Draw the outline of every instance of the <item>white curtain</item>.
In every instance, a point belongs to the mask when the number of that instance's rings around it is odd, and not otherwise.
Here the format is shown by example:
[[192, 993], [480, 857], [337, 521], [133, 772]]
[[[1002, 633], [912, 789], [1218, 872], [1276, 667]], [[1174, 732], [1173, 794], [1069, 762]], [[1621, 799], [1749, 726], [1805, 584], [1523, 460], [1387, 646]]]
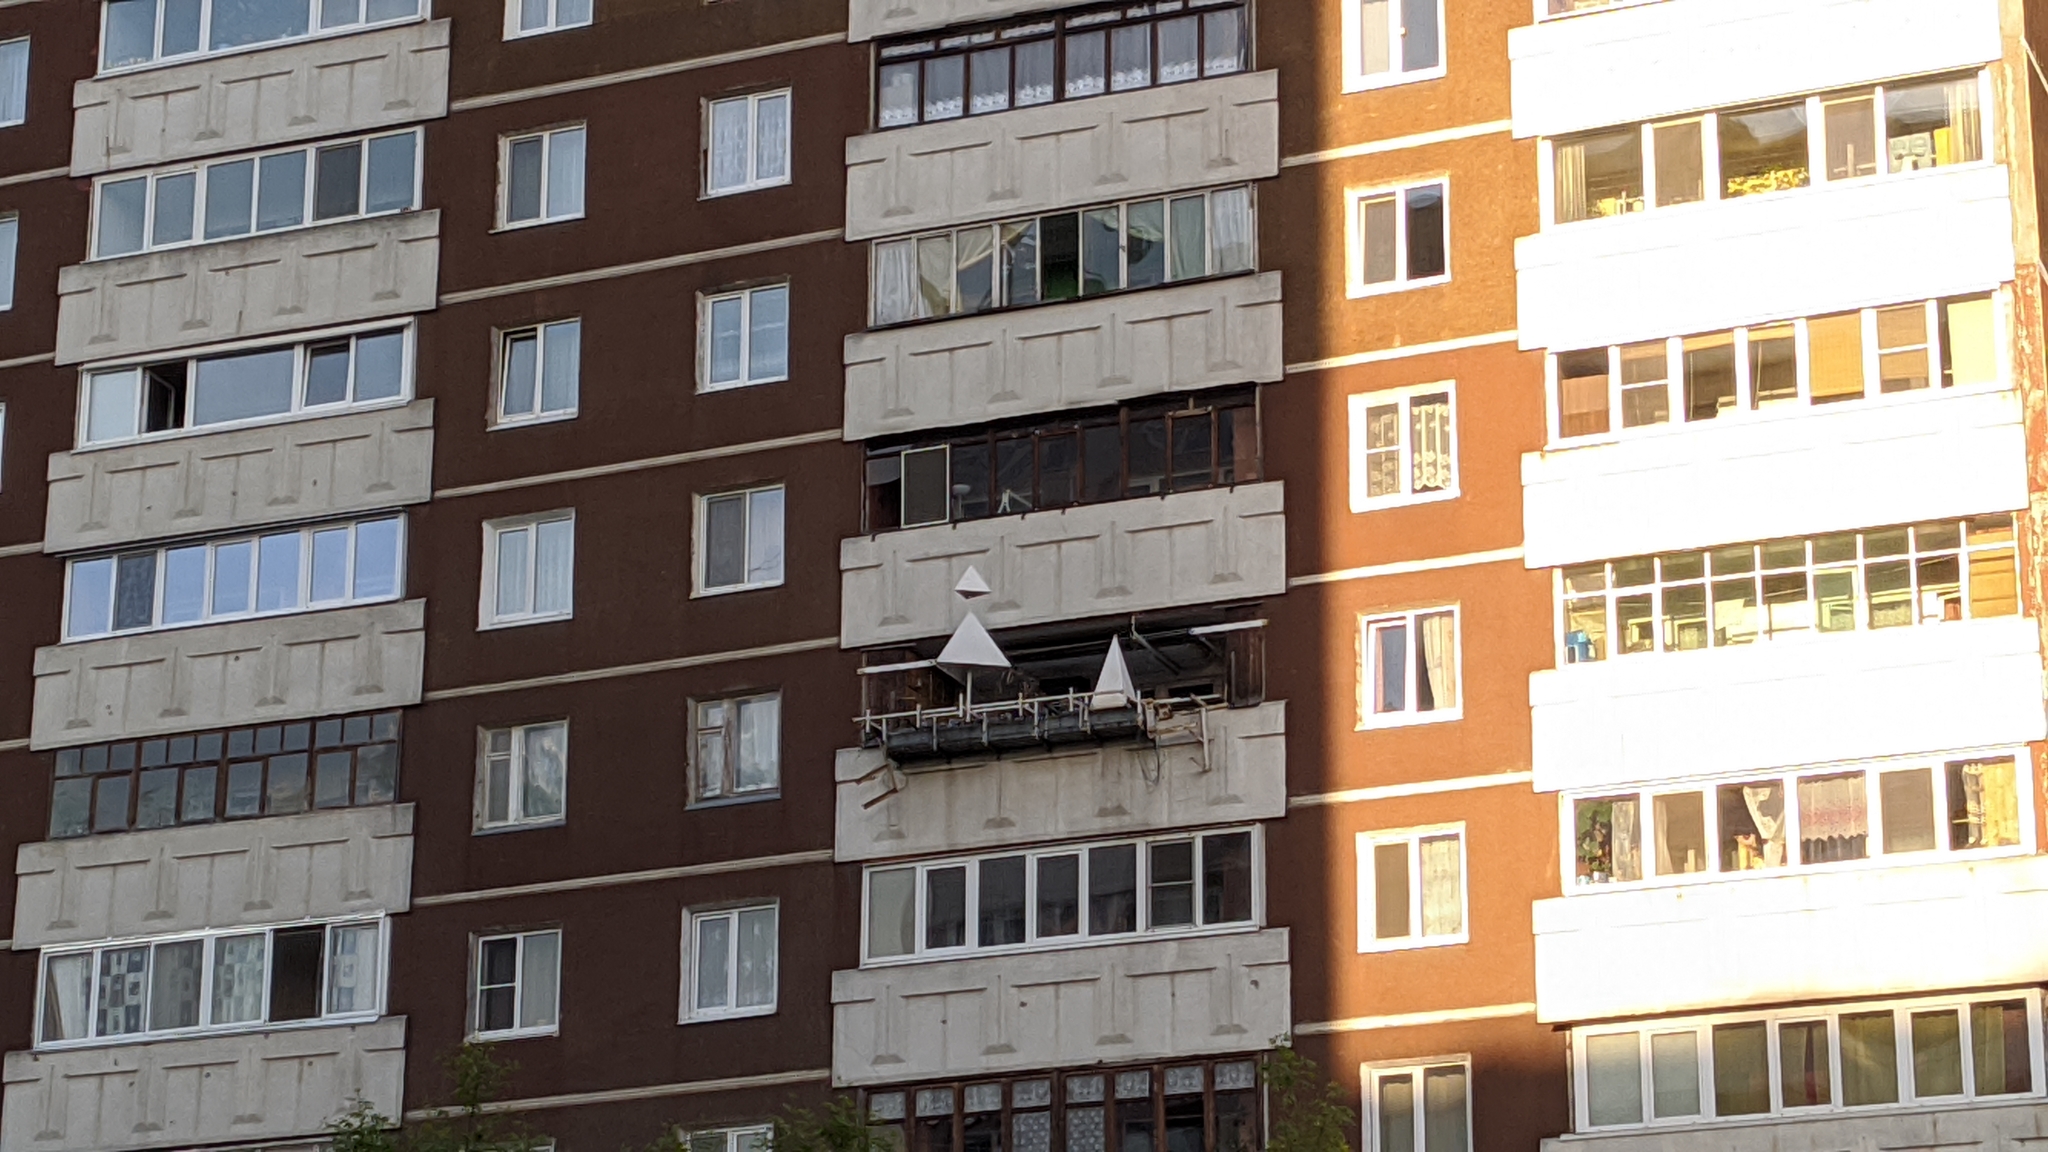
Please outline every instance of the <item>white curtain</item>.
[[952, 234], [922, 237], [917, 242], [917, 265], [919, 301], [918, 317], [944, 316], [953, 312], [954, 259]]
[[88, 1017], [91, 989], [92, 954], [88, 952], [52, 957], [47, 961], [41, 1038], [46, 1041], [85, 1038], [88, 1034]]
[[1949, 137], [1946, 153], [1938, 159], [1945, 164], [1977, 161], [1983, 159], [1981, 114], [1978, 102], [1978, 80], [1973, 77], [1947, 82], [1945, 89], [1949, 126]]
[[1431, 708], [1441, 710], [1455, 707], [1459, 704], [1456, 632], [1455, 616], [1450, 613], [1438, 613], [1419, 617], [1421, 668], [1426, 678], [1431, 697]]
[[750, 493], [748, 497], [747, 562], [746, 579], [748, 583], [768, 583], [780, 581], [783, 576], [784, 534], [784, 493], [782, 488], [771, 488]]
[[1253, 263], [1252, 253], [1249, 190], [1244, 187], [1213, 192], [1210, 203], [1211, 274], [1221, 274], [1249, 270]]
[[904, 240], [874, 245], [873, 253], [873, 322], [879, 325], [905, 321], [916, 317], [916, 276], [913, 254], [913, 241]]
[[739, 750], [736, 788], [746, 790], [773, 787], [776, 782], [779, 759], [779, 696], [742, 701], [738, 706], [739, 720]]
[[328, 965], [328, 1012], [335, 1013], [375, 1011], [378, 1001], [378, 927], [374, 924], [338, 926], [331, 930], [331, 944]]
[[748, 180], [749, 101], [741, 99], [713, 103], [712, 110], [710, 172], [710, 187], [715, 191], [743, 186]]
[[1585, 145], [1581, 143], [1559, 143], [1554, 146], [1553, 161], [1555, 172], [1555, 217], [1560, 223], [1586, 219], [1589, 211], [1585, 182]]
[[1611, 858], [1614, 879], [1621, 881], [1641, 880], [1641, 851], [1637, 800], [1618, 800], [1613, 802], [1611, 809], [1611, 833], [1612, 837]]
[[1802, 864], [1864, 858], [1868, 828], [1866, 779], [1861, 773], [1803, 779], [1798, 782], [1798, 802]]
[[695, 947], [696, 990], [695, 1006], [699, 1011], [729, 1008], [733, 921], [731, 915], [715, 915], [698, 920]]
[[530, 819], [560, 815], [563, 809], [566, 724], [546, 724], [524, 729], [523, 770], [521, 805], [521, 816]]
[[738, 915], [737, 967], [735, 982], [735, 1007], [744, 1008], [775, 1004], [777, 987], [776, 908], [743, 909]]
[[1759, 835], [1763, 866], [1776, 867], [1785, 864], [1784, 819], [1784, 808], [1782, 791], [1779, 785], [1766, 784], [1762, 785], [1746, 785], [1741, 788], [1744, 804]]
[[578, 215], [584, 211], [585, 195], [585, 131], [579, 128], [556, 131], [549, 136], [546, 216], [553, 218]]
[[1457, 836], [1443, 836], [1423, 839], [1419, 845], [1422, 888], [1422, 933], [1425, 937], [1457, 934], [1463, 930], [1461, 846]]
[[787, 176], [789, 149], [789, 96], [784, 93], [761, 98], [755, 105], [755, 155], [753, 179], [757, 181], [777, 180]]
[[572, 595], [573, 555], [573, 520], [547, 520], [536, 526], [536, 550], [534, 592], [534, 612], [539, 613], [560, 612], [570, 610]]
[[1412, 490], [1416, 492], [1444, 491], [1451, 485], [1452, 462], [1450, 407], [1448, 395], [1419, 398], [1411, 405]]

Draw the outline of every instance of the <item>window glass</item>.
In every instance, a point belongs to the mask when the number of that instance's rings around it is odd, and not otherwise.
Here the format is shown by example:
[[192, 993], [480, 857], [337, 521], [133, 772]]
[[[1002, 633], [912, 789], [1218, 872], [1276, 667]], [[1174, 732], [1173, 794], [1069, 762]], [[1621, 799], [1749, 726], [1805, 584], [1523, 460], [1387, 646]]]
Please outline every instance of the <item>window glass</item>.
[[1622, 215], [1642, 210], [1644, 190], [1641, 130], [1632, 126], [1559, 141], [1554, 149], [1556, 216], [1559, 223]]
[[547, 174], [547, 217], [554, 218], [580, 215], [584, 210], [585, 131], [579, 127], [550, 133], [548, 139]]
[[1729, 198], [1807, 186], [1809, 181], [1806, 107], [1803, 101], [1745, 111], [1721, 113], [1718, 117], [1721, 179], [1724, 197]]
[[1088, 853], [1088, 931], [1091, 936], [1135, 931], [1137, 926], [1136, 849], [1131, 844], [1090, 849]]
[[1782, 1106], [1786, 1108], [1824, 1107], [1834, 1102], [1830, 1074], [1829, 1027], [1825, 1020], [1783, 1022], [1778, 1025], [1779, 1087]]
[[1982, 123], [1978, 105], [1978, 79], [1974, 76], [1916, 84], [1888, 86], [1885, 90], [1885, 112], [1889, 170], [1894, 173], [1982, 160]]
[[304, 35], [308, 32], [309, 6], [302, 0], [213, 0], [209, 48], [215, 50], [268, 42]]
[[1658, 207], [1663, 207], [1698, 202], [1705, 198], [1704, 161], [1702, 122], [1696, 119], [1655, 126], [1652, 131]]
[[1845, 1013], [1839, 1021], [1842, 1075], [1842, 1102], [1849, 1106], [1896, 1103], [1899, 1099], [1894, 1012], [1888, 1011]]
[[543, 140], [539, 136], [512, 141], [508, 148], [507, 165], [506, 216], [508, 223], [536, 219], [541, 215]]
[[[316, 153], [314, 219], [323, 220], [356, 215], [361, 211], [362, 145], [356, 142], [323, 148]], [[411, 175], [407, 171], [406, 180], [408, 193]]]
[[1938, 1011], [1916, 1012], [1910, 1015], [1910, 1034], [1913, 1089], [1916, 1098], [1955, 1096], [1963, 1094], [1959, 1015], [1951, 1008]]
[[[868, 875], [868, 956], [878, 958], [907, 955], [915, 951], [914, 931], [916, 911], [917, 871], [913, 868], [872, 870]], [[1041, 894], [1045, 890], [1041, 880]]]
[[1596, 1126], [1640, 1123], [1643, 1118], [1642, 1084], [1639, 1034], [1632, 1032], [1587, 1037], [1585, 1044], [1587, 1072], [1589, 1122]]
[[1444, 275], [1447, 270], [1446, 237], [1443, 185], [1428, 185], [1405, 192], [1406, 214], [1405, 238], [1407, 250], [1406, 278], [1414, 280]]
[[982, 861], [978, 868], [978, 920], [976, 940], [979, 946], [985, 947], [1024, 943], [1026, 936], [1026, 858], [1021, 855]]
[[1768, 1113], [1771, 1109], [1767, 1024], [1761, 1021], [1714, 1026], [1711, 1031], [1714, 1083], [1715, 1115], [1723, 1117]]
[[1697, 1041], [1693, 1032], [1653, 1034], [1650, 1039], [1654, 1119], [1662, 1119], [1700, 1115], [1700, 1088]]
[[151, 235], [151, 245], [159, 247], [185, 243], [192, 239], [195, 220], [197, 177], [195, 173], [188, 172], [157, 177], [154, 184], [155, 212]]
[[[304, 221], [306, 155], [302, 150], [263, 157], [259, 163], [255, 229], [259, 231], [296, 226]], [[346, 150], [354, 154], [358, 147], [351, 145]]]
[[254, 196], [255, 162], [251, 159], [208, 165], [204, 236], [208, 240], [245, 234], [250, 230]]
[[1823, 108], [1826, 142], [1827, 176], [1830, 181], [1852, 179], [1875, 174], [1877, 170], [1877, 144], [1875, 102], [1871, 95], [1864, 95], [1825, 102]]
[[2027, 1007], [2023, 1000], [1971, 1004], [1970, 1019], [1974, 1094], [1980, 1097], [2031, 1092], [2032, 1088], [2032, 1070]]
[[149, 183], [146, 177], [101, 184], [99, 191], [99, 228], [96, 245], [97, 254], [102, 257], [115, 256], [139, 251], [144, 247], [145, 221]]

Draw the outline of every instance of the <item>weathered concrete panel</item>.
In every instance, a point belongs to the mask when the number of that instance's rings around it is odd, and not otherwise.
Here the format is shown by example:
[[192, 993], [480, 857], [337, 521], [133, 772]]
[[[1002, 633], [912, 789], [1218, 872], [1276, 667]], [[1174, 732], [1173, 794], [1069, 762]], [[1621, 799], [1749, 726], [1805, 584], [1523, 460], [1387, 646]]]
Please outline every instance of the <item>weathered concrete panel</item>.
[[929, 428], [949, 427], [1238, 383], [1277, 382], [1283, 377], [1281, 273], [1265, 273], [853, 334], [845, 338], [845, 438], [850, 441]]
[[1273, 481], [877, 534], [842, 540], [842, 647], [856, 648], [949, 634], [968, 608], [951, 590], [969, 565], [978, 568], [994, 594], [975, 606], [986, 625], [998, 628], [1281, 594], [1286, 584], [1283, 484]]
[[420, 701], [424, 654], [424, 600], [414, 600], [237, 621], [49, 646], [36, 650], [31, 745], [37, 749], [410, 705]]
[[446, 116], [450, 20], [438, 20], [287, 43], [263, 50], [220, 55], [169, 66], [82, 80], [74, 87], [74, 130], [71, 171], [76, 176], [272, 147], [293, 142], [367, 131]]
[[842, 748], [837, 755], [837, 831], [834, 856], [841, 861], [959, 852], [1050, 840], [1160, 831], [1171, 828], [1281, 818], [1286, 812], [1286, 703], [1273, 701], [1252, 708], [1188, 710], [1162, 722], [1158, 740], [1035, 752], [915, 771], [894, 770], [879, 749]]
[[836, 1086], [997, 1075], [1034, 1069], [1195, 1057], [1264, 1048], [1291, 1028], [1288, 930], [1271, 930], [841, 971], [833, 973], [833, 1076]]
[[49, 1052], [15, 1051], [4, 1056], [4, 1100], [0, 1100], [0, 1152], [112, 1152], [129, 1149], [186, 1148], [202, 1142], [286, 1141], [319, 1134], [358, 1097], [386, 1116], [402, 1115], [406, 1017], [391, 1017], [356, 1026], [303, 1028]]
[[57, 553], [417, 504], [430, 498], [434, 400], [421, 398], [410, 404], [86, 451], [51, 454], [44, 551]]
[[19, 846], [12, 946], [18, 950], [107, 939], [406, 911], [410, 905], [413, 805], [401, 804], [343, 809], [281, 817], [29, 843]]
[[861, 240], [992, 219], [1269, 178], [1279, 170], [1277, 71], [1264, 71], [1145, 89], [848, 137], [846, 237]]
[[350, 221], [69, 266], [59, 270], [58, 364], [137, 356], [214, 343], [406, 315], [435, 307], [438, 292], [439, 214], [436, 210]]

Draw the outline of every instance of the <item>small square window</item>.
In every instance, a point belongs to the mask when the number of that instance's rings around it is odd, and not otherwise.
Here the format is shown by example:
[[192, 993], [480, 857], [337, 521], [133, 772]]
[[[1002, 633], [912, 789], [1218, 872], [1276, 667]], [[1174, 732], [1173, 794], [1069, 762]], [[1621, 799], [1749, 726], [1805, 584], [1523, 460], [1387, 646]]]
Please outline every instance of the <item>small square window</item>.
[[1455, 497], [1458, 493], [1453, 392], [1451, 384], [1435, 384], [1389, 392], [1357, 394], [1349, 397], [1350, 441], [1350, 507], [1355, 512]]
[[579, 124], [521, 136], [507, 137], [502, 141], [500, 221], [505, 228], [579, 218], [585, 213], [585, 127]]
[[773, 1014], [777, 1004], [778, 908], [773, 904], [756, 906], [695, 913], [688, 917], [689, 936], [684, 945], [690, 960], [682, 1021]]
[[1355, 297], [1440, 283], [1449, 280], [1447, 182], [1437, 181], [1408, 187], [1359, 192], [1351, 194], [1349, 295]]
[[1462, 716], [1458, 611], [1454, 607], [1361, 618], [1360, 729], [1453, 720]]
[[1351, 92], [1445, 75], [1443, 0], [1344, 0], [1343, 22], [1344, 91]]
[[715, 196], [790, 183], [790, 90], [783, 89], [709, 102], [706, 117], [707, 143], [706, 196]]
[[477, 942], [472, 1037], [487, 1040], [554, 1034], [558, 1031], [559, 984], [561, 957], [561, 931], [547, 930], [480, 938]]
[[593, 19], [593, 0], [506, 0], [504, 39], [508, 40], [590, 25]]
[[695, 758], [692, 795], [699, 802], [777, 794], [779, 787], [780, 729], [780, 696], [778, 692], [737, 698], [697, 701], [694, 707]]
[[559, 823], [564, 818], [567, 760], [567, 722], [563, 721], [483, 731], [480, 735], [480, 761], [477, 794], [476, 826], [479, 830]]
[[577, 413], [580, 371], [580, 320], [572, 319], [504, 332], [501, 343], [499, 425], [571, 417]]
[[1358, 912], [1358, 949], [1361, 953], [1463, 943], [1469, 938], [1466, 914], [1465, 856], [1462, 825], [1437, 828], [1361, 833], [1357, 837], [1359, 907]]
[[573, 613], [573, 567], [574, 513], [567, 511], [486, 523], [484, 579], [481, 595], [480, 627], [493, 627], [569, 618]]
[[784, 489], [780, 485], [698, 498], [697, 587], [698, 594], [735, 591], [774, 586], [783, 583]]
[[789, 329], [789, 288], [786, 283], [703, 297], [699, 318], [701, 347], [700, 390], [705, 392], [780, 381], [788, 379]]

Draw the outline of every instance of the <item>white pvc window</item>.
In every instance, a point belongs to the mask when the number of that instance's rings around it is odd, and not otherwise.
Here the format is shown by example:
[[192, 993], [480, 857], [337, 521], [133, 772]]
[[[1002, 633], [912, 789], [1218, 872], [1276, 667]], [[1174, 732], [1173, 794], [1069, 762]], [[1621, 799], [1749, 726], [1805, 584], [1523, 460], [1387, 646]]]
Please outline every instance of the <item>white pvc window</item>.
[[779, 790], [780, 734], [780, 693], [767, 693], [745, 697], [697, 701], [694, 710], [694, 799], [701, 802], [773, 794]]
[[499, 424], [575, 416], [578, 406], [580, 370], [580, 320], [570, 319], [507, 332], [502, 337]]
[[574, 513], [568, 511], [487, 523], [483, 626], [490, 627], [568, 618], [573, 612]]
[[753, 1125], [741, 1127], [692, 1131], [685, 1136], [687, 1152], [772, 1152], [773, 1127], [769, 1125]]
[[784, 487], [774, 486], [698, 498], [698, 589], [699, 593], [735, 591], [781, 585], [784, 575]]
[[476, 825], [481, 830], [561, 822], [565, 812], [568, 724], [564, 721], [487, 730], [481, 734], [481, 754]]
[[381, 919], [157, 937], [83, 949], [49, 949], [43, 955], [37, 1009], [37, 1048], [68, 1047], [228, 1031], [264, 1030], [282, 1025], [373, 1019], [382, 1011], [385, 969]]
[[9, 310], [13, 307], [18, 241], [18, 215], [0, 215], [0, 312]]
[[108, 0], [103, 6], [101, 69], [105, 71], [162, 60], [231, 51], [416, 18], [420, 15], [420, 0]]
[[1365, 1091], [1368, 1152], [1471, 1152], [1470, 1061], [1456, 1059], [1414, 1065], [1367, 1067], [1361, 1077]]
[[0, 42], [0, 128], [25, 123], [27, 111], [27, 89], [30, 43], [28, 37]]
[[1358, 951], [1373, 952], [1462, 943], [1468, 941], [1465, 836], [1462, 824], [1439, 827], [1359, 834], [1356, 841], [1359, 892]]
[[781, 284], [705, 297], [700, 317], [704, 355], [702, 370], [702, 390], [709, 391], [780, 381], [788, 378], [789, 334], [789, 287]]
[[590, 25], [593, 19], [593, 0], [506, 0], [505, 40]]
[[784, 89], [710, 102], [707, 107], [707, 143], [706, 195], [719, 195], [790, 183], [790, 90]]
[[1443, 0], [1344, 0], [1342, 25], [1345, 92], [1351, 92], [1445, 75], [1444, 21]]
[[1454, 388], [1446, 382], [1378, 393], [1355, 394], [1348, 398], [1350, 433], [1350, 505], [1353, 512], [1452, 498], [1458, 494]]
[[559, 929], [484, 937], [477, 942], [472, 1037], [491, 1040], [556, 1033], [558, 1026], [561, 938]]
[[1439, 180], [1407, 187], [1353, 192], [1348, 197], [1351, 209], [1347, 230], [1349, 241], [1349, 295], [1354, 297], [1442, 283], [1448, 280], [1449, 219], [1447, 182]]
[[777, 1004], [778, 906], [768, 905], [695, 913], [688, 917], [688, 938], [684, 944], [690, 960], [683, 1020], [723, 1018], [772, 1014]]
[[500, 221], [506, 227], [536, 224], [582, 217], [585, 205], [585, 162], [586, 130], [582, 124], [503, 139]]
[[1455, 720], [1462, 716], [1462, 706], [1458, 609], [1452, 607], [1361, 618], [1363, 664], [1360, 680], [1360, 728]]
[[409, 328], [338, 334], [294, 344], [242, 347], [154, 362], [86, 369], [81, 387], [79, 442], [81, 446], [108, 444], [215, 426], [269, 423], [292, 416], [387, 403], [409, 396], [412, 371]]
[[193, 625], [229, 619], [286, 614], [396, 599], [403, 589], [403, 520], [393, 517], [325, 524], [248, 536], [72, 560], [67, 565], [65, 640]]

